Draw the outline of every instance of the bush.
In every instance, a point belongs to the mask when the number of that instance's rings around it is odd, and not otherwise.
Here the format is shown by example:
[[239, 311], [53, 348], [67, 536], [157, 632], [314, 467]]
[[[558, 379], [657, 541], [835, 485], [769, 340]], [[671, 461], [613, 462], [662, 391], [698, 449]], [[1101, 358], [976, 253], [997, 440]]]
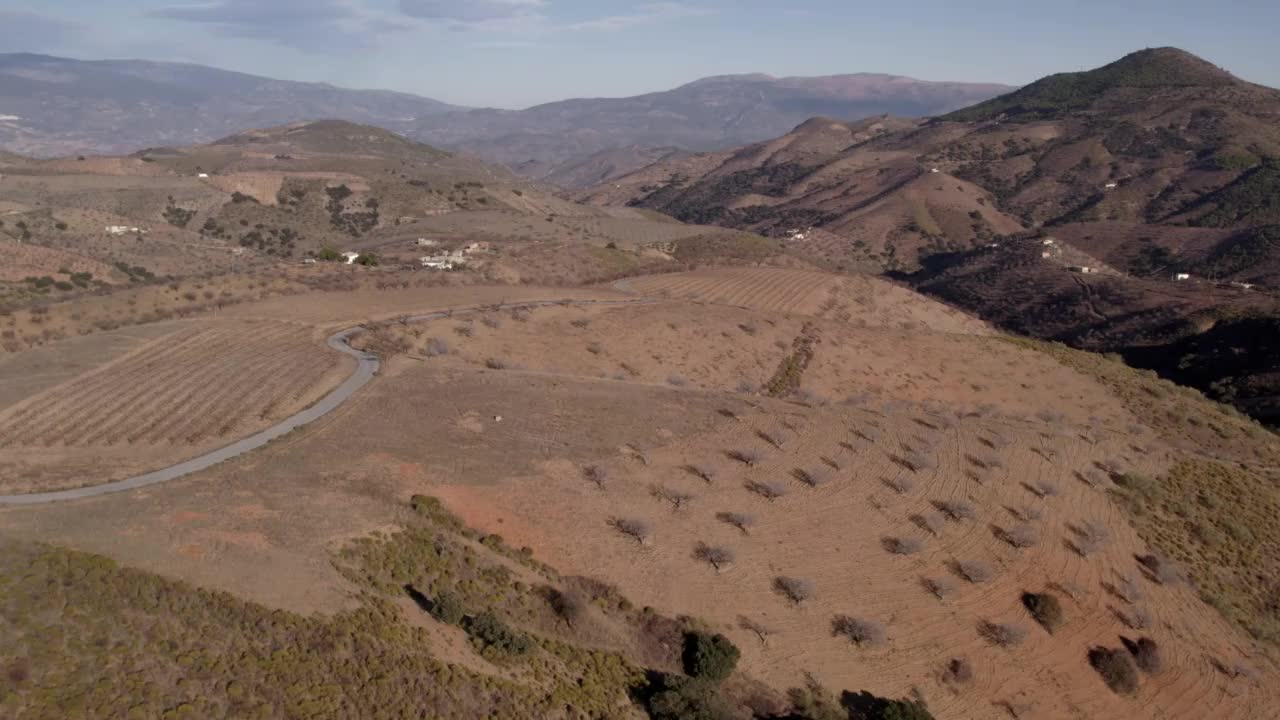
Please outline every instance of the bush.
[[942, 501], [935, 503], [936, 508], [951, 519], [957, 521], [974, 518], [976, 514], [976, 509], [972, 503], [966, 500], [952, 500]]
[[1024, 523], [1013, 527], [1003, 532], [1003, 538], [1007, 543], [1016, 548], [1022, 549], [1032, 547], [1038, 544], [1040, 539], [1039, 531], [1033, 526]]
[[786, 486], [782, 483], [777, 481], [769, 481], [765, 482], [749, 481], [744, 485], [748, 490], [771, 502], [786, 495], [788, 491]]
[[889, 699], [876, 696], [866, 691], [857, 694], [845, 693], [844, 704], [853, 710], [852, 716], [864, 720], [935, 720], [923, 702], [904, 699]]
[[914, 555], [920, 552], [923, 548], [923, 544], [918, 538], [887, 538], [885, 541], [885, 546], [890, 552], [900, 555]]
[[734, 562], [736, 558], [735, 553], [729, 548], [718, 546], [710, 546], [704, 543], [698, 543], [694, 551], [693, 555], [695, 559], [708, 563], [718, 572]]
[[1095, 647], [1090, 650], [1088, 654], [1089, 663], [1099, 674], [1110, 689], [1118, 694], [1132, 694], [1137, 690], [1139, 679], [1137, 668], [1128, 653], [1124, 650]]
[[710, 634], [698, 632], [690, 632], [685, 635], [683, 658], [684, 671], [691, 677], [714, 682], [721, 682], [732, 674], [739, 660], [740, 651], [729, 639], [720, 634]]
[[957, 589], [956, 583], [951, 579], [947, 577], [939, 577], [937, 578], [926, 578], [922, 581], [924, 586], [928, 592], [936, 597], [940, 600], [944, 600], [954, 594]]
[[527, 636], [515, 631], [499, 618], [491, 611], [486, 610], [465, 623], [464, 628], [472, 637], [486, 646], [511, 655], [526, 655], [533, 649], [533, 643]]
[[1126, 645], [1140, 670], [1149, 674], [1157, 674], [1163, 670], [1163, 660], [1157, 643], [1150, 638], [1142, 637], [1136, 642], [1126, 641]]
[[653, 529], [649, 522], [642, 519], [634, 518], [614, 518], [610, 520], [610, 525], [619, 532], [635, 540], [640, 544], [647, 544], [651, 541]]
[[447, 341], [435, 337], [427, 339], [424, 352], [427, 357], [435, 357], [449, 354], [450, 350]]
[[784, 576], [780, 576], [774, 579], [774, 589], [794, 604], [798, 605], [814, 596], [814, 586], [811, 580]]
[[1064, 613], [1060, 601], [1055, 595], [1048, 593], [1023, 593], [1021, 600], [1036, 621], [1050, 633], [1055, 632], [1065, 621]]
[[589, 465], [582, 469], [584, 479], [602, 489], [609, 480], [609, 473], [606, 467], [598, 465]]
[[466, 614], [465, 608], [460, 597], [451, 592], [445, 591], [436, 595], [430, 604], [429, 613], [437, 620], [443, 623], [454, 625], [461, 623]]
[[645, 708], [651, 720], [731, 720], [734, 716], [732, 710], [720, 695], [718, 686], [712, 682], [679, 676], [668, 675], [662, 677], [648, 689], [649, 695], [645, 703]]
[[822, 467], [810, 469], [797, 469], [794, 474], [798, 480], [807, 485], [815, 488], [829, 483], [833, 478], [833, 474], [828, 468]]
[[578, 593], [570, 591], [552, 590], [549, 599], [549, 604], [552, 610], [571, 627], [575, 627], [586, 615], [588, 606], [585, 600]]
[[732, 450], [729, 454], [731, 458], [746, 465], [753, 467], [759, 465], [763, 460], [765, 456], [761, 451], [753, 449]]

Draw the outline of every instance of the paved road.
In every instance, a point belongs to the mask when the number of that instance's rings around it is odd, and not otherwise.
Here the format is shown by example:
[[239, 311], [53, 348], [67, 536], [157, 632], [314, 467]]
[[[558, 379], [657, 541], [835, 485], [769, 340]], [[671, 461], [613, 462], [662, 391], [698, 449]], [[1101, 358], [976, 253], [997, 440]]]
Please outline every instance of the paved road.
[[[181, 478], [253, 451], [330, 413], [349, 399], [375, 376], [380, 366], [377, 356], [354, 349], [348, 343], [349, 338], [364, 328], [356, 326], [335, 333], [326, 340], [332, 349], [354, 357], [357, 361], [357, 368], [343, 383], [318, 402], [271, 427], [219, 449], [172, 466], [122, 480], [80, 488], [49, 492], [15, 495], [0, 495], [0, 506], [31, 505], [93, 497], [132, 490]], [[503, 307], [536, 307], [568, 304], [577, 306], [598, 305], [636, 304], [652, 301], [641, 298], [628, 300], [554, 300], [508, 303]], [[481, 311], [484, 307], [472, 307], [424, 314], [407, 318], [410, 323], [470, 314]]]

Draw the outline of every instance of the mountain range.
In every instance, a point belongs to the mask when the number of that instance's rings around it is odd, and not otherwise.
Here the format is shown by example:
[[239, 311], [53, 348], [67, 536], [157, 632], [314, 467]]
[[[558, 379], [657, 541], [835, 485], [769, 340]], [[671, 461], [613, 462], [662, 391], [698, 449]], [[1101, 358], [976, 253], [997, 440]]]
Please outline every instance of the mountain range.
[[810, 116], [823, 114], [852, 119], [880, 114], [931, 115], [958, 109], [1010, 89], [1003, 85], [921, 81], [897, 76], [861, 74], [805, 78], [774, 78], [763, 74], [710, 77], [671, 90], [626, 98], [571, 99], [521, 110], [467, 109], [404, 93], [343, 89], [324, 84], [283, 81], [195, 65], [137, 61], [84, 61], [29, 54], [0, 54], [0, 149], [36, 156], [125, 153], [149, 146], [205, 143], [250, 127], [266, 127], [300, 121], [334, 119], [376, 125], [446, 149], [466, 152], [491, 163], [500, 163], [524, 175], [581, 187], [639, 167], [655, 159], [654, 148], [717, 149], [777, 136]]

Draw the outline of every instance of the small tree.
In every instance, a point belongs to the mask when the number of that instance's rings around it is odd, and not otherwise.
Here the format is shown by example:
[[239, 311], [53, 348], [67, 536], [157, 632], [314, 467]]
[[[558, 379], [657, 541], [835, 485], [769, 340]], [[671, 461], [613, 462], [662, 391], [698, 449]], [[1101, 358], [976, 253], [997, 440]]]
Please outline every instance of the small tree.
[[884, 481], [886, 485], [895, 491], [900, 494], [905, 494], [913, 490], [915, 486], [915, 481], [911, 478], [907, 476], [895, 476]]
[[871, 647], [883, 645], [886, 640], [886, 632], [883, 626], [877, 622], [841, 615], [837, 615], [834, 619], [832, 625], [833, 634], [837, 636], [844, 636], [853, 643], [862, 647]]
[[774, 579], [774, 589], [797, 606], [814, 596], [814, 586], [812, 581], [807, 579], [783, 576]]
[[738, 627], [749, 632], [755, 634], [762, 645], [767, 645], [767, 638], [777, 632], [773, 628], [762, 623], [744, 616], [740, 616], [738, 620]]
[[1177, 564], [1160, 554], [1152, 553], [1138, 558], [1139, 563], [1150, 572], [1152, 578], [1157, 582], [1163, 585], [1173, 585], [1183, 580], [1183, 572]]
[[609, 479], [609, 473], [606, 467], [598, 465], [590, 465], [583, 468], [583, 476], [586, 480], [602, 490]]
[[651, 525], [648, 521], [637, 518], [614, 518], [610, 520], [610, 525], [619, 532], [637, 541], [637, 543], [644, 545], [650, 543], [653, 531]]
[[908, 466], [913, 472], [919, 473], [936, 468], [936, 460], [932, 457], [919, 452], [909, 452], [903, 459], [904, 464]]
[[923, 544], [918, 538], [904, 537], [897, 538], [887, 538], [885, 541], [885, 546], [891, 553], [906, 556], [918, 554], [923, 548]]
[[578, 593], [570, 591], [552, 590], [549, 599], [549, 603], [553, 611], [570, 627], [574, 627], [585, 617], [588, 605]]
[[828, 483], [833, 479], [833, 472], [828, 468], [820, 467], [809, 469], [796, 469], [794, 472], [795, 477], [803, 483], [814, 488], [819, 487]]
[[1120, 613], [1120, 618], [1125, 625], [1134, 630], [1144, 630], [1152, 627], [1154, 620], [1150, 612], [1147, 608], [1140, 606], [1135, 606], [1125, 610]]
[[424, 352], [427, 357], [435, 357], [449, 354], [449, 347], [447, 342], [442, 339], [433, 337], [427, 339]]
[[973, 671], [971, 663], [965, 658], [961, 657], [951, 659], [943, 669], [941, 678], [945, 683], [952, 684], [964, 684], [970, 682], [973, 678]]
[[1134, 662], [1126, 651], [1101, 647], [1093, 647], [1088, 654], [1089, 663], [1099, 674], [1107, 686], [1114, 692], [1118, 694], [1132, 694], [1137, 690], [1139, 682], [1139, 675]]
[[1035, 546], [1039, 543], [1040, 537], [1039, 531], [1033, 526], [1023, 523], [1004, 531], [1003, 536], [1007, 543], [1016, 548], [1023, 549]]
[[934, 504], [938, 510], [954, 521], [961, 521], [967, 519], [973, 519], [976, 515], [976, 509], [974, 505], [967, 500], [960, 499], [940, 501]]
[[753, 449], [741, 449], [729, 452], [730, 457], [735, 460], [751, 467], [758, 466], [763, 460], [765, 456], [763, 452]]
[[661, 484], [655, 483], [650, 486], [650, 492], [653, 497], [663, 501], [669, 502], [676, 511], [683, 509], [694, 499], [693, 495], [684, 491], [673, 489]]
[[922, 581], [924, 586], [928, 592], [940, 600], [945, 600], [953, 595], [958, 589], [956, 583], [951, 579], [947, 577], [938, 577], [934, 578], [926, 578]]
[[721, 682], [732, 674], [740, 658], [740, 651], [729, 639], [720, 634], [710, 634], [699, 632], [689, 632], [685, 636], [683, 663], [686, 674], [692, 677], [713, 682]]
[[734, 562], [736, 558], [735, 554], [730, 548], [719, 546], [711, 546], [700, 542], [695, 547], [693, 555], [695, 559], [708, 563], [718, 572]]
[[1029, 486], [1034, 494], [1041, 499], [1045, 499], [1059, 495], [1060, 491], [1056, 483], [1047, 479], [1039, 479], [1032, 482]]
[[748, 490], [771, 502], [786, 495], [788, 490], [785, 484], [777, 481], [749, 481], [744, 485]]
[[918, 527], [934, 536], [938, 536], [945, 524], [945, 519], [941, 514], [933, 512], [928, 512], [920, 514], [914, 515], [909, 519]]
[[686, 466], [686, 470], [693, 475], [703, 480], [708, 483], [712, 483], [718, 475], [718, 469], [713, 465], [702, 463], [697, 463]]
[[757, 435], [770, 445], [777, 449], [781, 449], [786, 440], [786, 434], [782, 429], [776, 428], [759, 431]]
[[751, 529], [756, 523], [755, 517], [749, 513], [739, 512], [721, 512], [716, 515], [717, 519], [736, 528], [745, 535], [749, 534]]
[[1024, 593], [1021, 598], [1024, 605], [1035, 620], [1051, 634], [1061, 627], [1065, 619], [1064, 613], [1060, 602], [1056, 596], [1050, 593]]
[[1020, 644], [1027, 638], [1027, 631], [1024, 626], [1013, 623], [996, 623], [984, 620], [979, 626], [979, 633], [989, 641], [1002, 647], [1012, 647]]
[[961, 561], [957, 563], [956, 567], [960, 575], [973, 584], [979, 584], [987, 582], [994, 578], [995, 574], [993, 569], [988, 563], [978, 560], [970, 560], [968, 561]]
[[1159, 674], [1163, 668], [1163, 661], [1157, 642], [1147, 637], [1142, 637], [1135, 643], [1126, 642], [1127, 647], [1132, 655], [1138, 668], [1148, 674]]
[[1106, 546], [1110, 539], [1110, 532], [1104, 525], [1091, 521], [1086, 521], [1076, 528], [1077, 539], [1073, 543], [1074, 550], [1082, 557], [1088, 557]]

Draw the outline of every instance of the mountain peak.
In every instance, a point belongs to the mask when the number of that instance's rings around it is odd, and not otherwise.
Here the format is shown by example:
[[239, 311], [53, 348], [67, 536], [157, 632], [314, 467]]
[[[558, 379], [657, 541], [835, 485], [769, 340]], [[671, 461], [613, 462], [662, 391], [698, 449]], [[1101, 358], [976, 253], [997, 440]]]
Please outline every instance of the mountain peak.
[[1055, 117], [1074, 111], [1085, 110], [1114, 93], [1128, 89], [1217, 88], [1245, 85], [1243, 81], [1193, 54], [1177, 48], [1161, 47], [1136, 51], [1106, 65], [1089, 71], [1062, 73], [1050, 75], [1016, 91], [947, 115], [943, 119], [965, 121], [991, 119], [1003, 115], [1016, 119], [1038, 119]]

